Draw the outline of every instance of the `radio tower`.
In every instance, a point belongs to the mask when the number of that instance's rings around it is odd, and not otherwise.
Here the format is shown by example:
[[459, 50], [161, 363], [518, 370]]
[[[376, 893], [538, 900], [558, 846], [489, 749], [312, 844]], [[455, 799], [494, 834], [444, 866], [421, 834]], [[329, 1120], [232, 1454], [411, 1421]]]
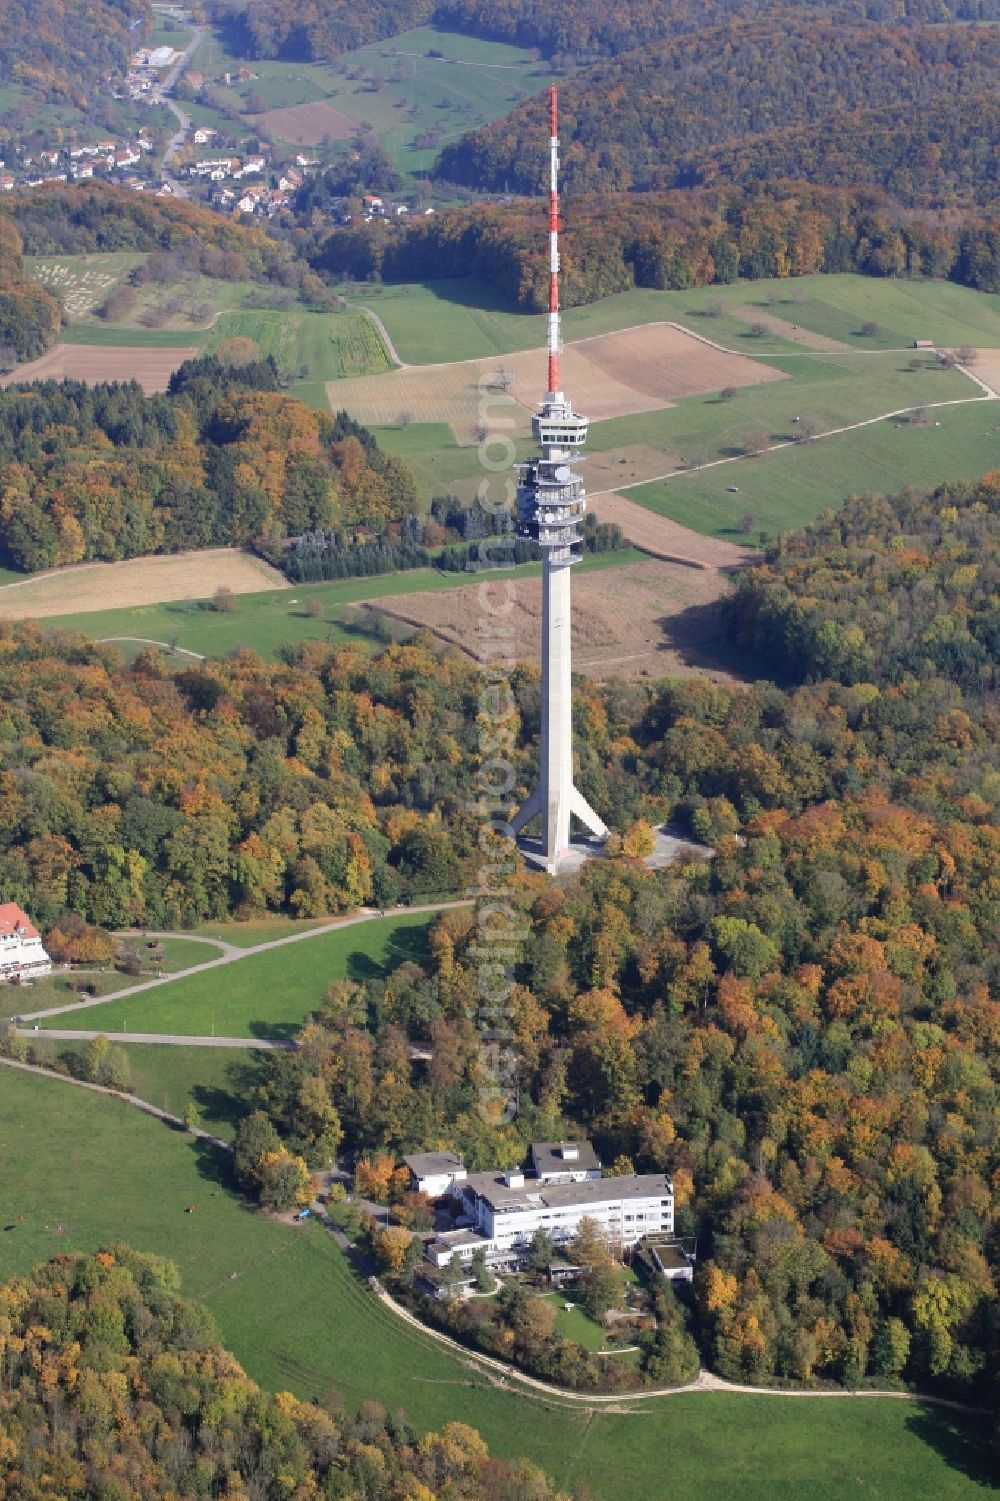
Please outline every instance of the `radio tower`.
[[609, 831], [573, 783], [571, 655], [571, 566], [579, 559], [581, 543], [579, 525], [587, 508], [582, 480], [569, 468], [574, 452], [582, 448], [587, 438], [588, 418], [575, 412], [560, 388], [559, 233], [557, 90], [550, 89], [550, 130], [548, 391], [532, 421], [533, 436], [542, 451], [521, 467], [517, 496], [517, 534], [538, 544], [543, 560], [541, 758], [539, 782], [512, 822], [513, 833], [519, 834], [538, 816], [541, 820], [540, 863], [554, 871], [570, 849], [571, 816], [575, 816], [594, 835], [603, 840]]

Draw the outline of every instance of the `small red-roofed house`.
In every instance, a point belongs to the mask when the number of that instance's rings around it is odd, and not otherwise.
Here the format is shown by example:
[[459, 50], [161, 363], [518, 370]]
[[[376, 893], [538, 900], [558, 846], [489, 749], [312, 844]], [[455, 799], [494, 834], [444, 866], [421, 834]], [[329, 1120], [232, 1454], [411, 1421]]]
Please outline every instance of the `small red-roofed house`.
[[52, 966], [51, 961], [42, 944], [40, 935], [27, 916], [15, 902], [0, 903], [0, 981], [24, 978], [30, 979], [51, 973]]

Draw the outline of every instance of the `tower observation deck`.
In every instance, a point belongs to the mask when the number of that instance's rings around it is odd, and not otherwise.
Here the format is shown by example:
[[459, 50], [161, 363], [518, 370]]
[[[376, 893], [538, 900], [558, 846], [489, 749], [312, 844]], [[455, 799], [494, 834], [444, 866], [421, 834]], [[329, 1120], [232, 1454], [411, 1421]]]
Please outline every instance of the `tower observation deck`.
[[550, 142], [548, 390], [532, 420], [532, 432], [541, 452], [521, 466], [517, 495], [517, 535], [538, 545], [543, 561], [541, 760], [539, 782], [512, 822], [513, 833], [520, 834], [537, 818], [541, 819], [540, 863], [552, 871], [570, 851], [571, 817], [575, 816], [595, 837], [606, 838], [607, 828], [574, 785], [572, 738], [571, 622], [570, 568], [581, 556], [580, 524], [586, 510], [585, 489], [571, 462], [587, 440], [588, 418], [574, 411], [560, 384], [559, 232], [557, 98], [555, 87], [550, 90]]

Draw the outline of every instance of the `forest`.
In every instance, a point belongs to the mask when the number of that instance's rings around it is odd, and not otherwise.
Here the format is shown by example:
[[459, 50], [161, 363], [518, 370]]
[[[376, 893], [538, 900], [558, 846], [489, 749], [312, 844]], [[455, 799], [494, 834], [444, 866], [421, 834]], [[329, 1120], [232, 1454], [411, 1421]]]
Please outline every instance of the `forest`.
[[[1000, 222], [943, 223], [901, 212], [878, 191], [819, 188], [803, 183], [773, 183], [749, 191], [736, 186], [655, 194], [588, 194], [567, 202], [561, 244], [561, 297], [564, 307], [592, 302], [634, 286], [677, 288], [824, 272], [854, 271], [874, 276], [937, 276], [986, 291], [1000, 291]], [[547, 306], [546, 222], [541, 201], [524, 200], [458, 209], [419, 219], [402, 230], [380, 223], [335, 229], [321, 240], [310, 261], [322, 275], [403, 281], [473, 275], [504, 291], [523, 311], [538, 312]]]
[[289, 252], [256, 226], [242, 225], [202, 207], [175, 199], [162, 199], [94, 182], [85, 184], [48, 184], [24, 193], [5, 195], [0, 205], [0, 224], [9, 217], [17, 227], [27, 254], [45, 256], [102, 252], [180, 250], [192, 244], [220, 251], [238, 253], [245, 263], [244, 274], [264, 274], [289, 257]]
[[63, 323], [60, 305], [50, 293], [24, 276], [23, 245], [18, 231], [10, 221], [0, 217], [0, 363], [5, 370], [23, 361], [33, 359], [42, 354], [55, 340]]
[[[1000, 877], [1000, 756], [995, 693], [1000, 488], [996, 474], [929, 494], [860, 498], [802, 535], [783, 539], [735, 595], [730, 628], [786, 679], [737, 690], [704, 681], [582, 686], [576, 704], [582, 791], [624, 831], [619, 858], [592, 863], [559, 885], [519, 871], [499, 838], [480, 857], [493, 882], [503, 879], [515, 960], [503, 1020], [519, 1111], [494, 1122], [481, 1109], [479, 926], [474, 911], [447, 911], [434, 923], [426, 962], [407, 962], [383, 981], [332, 983], [294, 1054], [267, 1055], [255, 1098], [288, 1150], [315, 1164], [335, 1145], [369, 1163], [410, 1150], [451, 1147], [475, 1170], [522, 1163], [529, 1141], [592, 1136], [604, 1163], [673, 1175], [680, 1234], [698, 1239], [694, 1329], [704, 1359], [724, 1377], [755, 1381], [905, 1382], [972, 1401], [996, 1400], [997, 1305], [994, 1278], [1000, 1221]], [[627, 852], [641, 849], [644, 824], [669, 816], [715, 850], [652, 873]], [[510, 742], [519, 749], [536, 733], [530, 676], [515, 681]]]
[[[563, 187], [569, 193], [683, 187], [701, 182], [785, 178], [830, 185], [883, 187], [908, 204], [987, 206], [997, 198], [997, 166], [988, 122], [995, 112], [1000, 43], [995, 27], [849, 25], [842, 20], [806, 19], [799, 13], [703, 29], [691, 35], [657, 41], [570, 76], [560, 90]], [[544, 99], [533, 99], [499, 121], [445, 148], [435, 165], [435, 177], [481, 189], [538, 194], [548, 178]]]
[[94, 105], [94, 96], [108, 75], [123, 77], [135, 42], [131, 24], [135, 20], [148, 29], [153, 16], [148, 0], [46, 0], [42, 6], [32, 0], [6, 0], [3, 9], [3, 35], [0, 44], [0, 80], [27, 86], [40, 101], [72, 104], [84, 110]]
[[389, 1415], [376, 1402], [366, 1402], [355, 1414], [330, 1401], [321, 1406], [261, 1390], [223, 1347], [210, 1313], [180, 1297], [177, 1268], [163, 1259], [118, 1244], [91, 1255], [64, 1255], [0, 1286], [0, 1345], [4, 1358], [4, 1381], [0, 1389], [0, 1497], [7, 1501], [61, 1501], [71, 1495], [103, 1501], [176, 1501], [177, 1497], [271, 1498], [450, 1497], [471, 1501], [560, 1501], [541, 1470], [530, 1462], [495, 1459], [476, 1430], [456, 1420], [422, 1437], [398, 1414]]
[[137, 382], [92, 387], [80, 382], [46, 382], [0, 391], [0, 558], [8, 566], [28, 572], [93, 559], [112, 560], [217, 545], [274, 544], [310, 529], [363, 522], [377, 530], [417, 508], [413, 478], [399, 459], [381, 452], [369, 434], [342, 413], [334, 419], [283, 393], [271, 359], [235, 368], [210, 357], [182, 364], [164, 396], [146, 397]]
[[[578, 66], [710, 26], [723, 25], [738, 19], [774, 15], [774, 7], [759, 0], [712, 0], [696, 5], [689, 0], [625, 0], [611, 8], [600, 0], [558, 0], [543, 7], [521, 0], [409, 0], [391, 4], [386, 0], [248, 0], [213, 0], [212, 14], [235, 23], [251, 56], [292, 58], [305, 61], [330, 59], [346, 51], [431, 22], [440, 27], [538, 49], [564, 65]], [[903, 0], [899, 5], [870, 0], [851, 0], [837, 8], [847, 22], [906, 23], [998, 20], [998, 0]], [[789, 20], [807, 9], [820, 20], [831, 13], [827, 0], [810, 0], [808, 6], [786, 6]]]

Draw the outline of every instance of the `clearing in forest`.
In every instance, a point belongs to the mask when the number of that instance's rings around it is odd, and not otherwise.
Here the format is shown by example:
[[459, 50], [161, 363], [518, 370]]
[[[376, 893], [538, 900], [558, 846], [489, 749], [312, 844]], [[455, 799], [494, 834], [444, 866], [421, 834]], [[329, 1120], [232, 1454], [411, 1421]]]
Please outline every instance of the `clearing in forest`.
[[77, 345], [60, 343], [32, 362], [18, 366], [13, 372], [0, 378], [0, 387], [46, 380], [78, 380], [94, 385], [110, 382], [138, 380], [147, 395], [164, 392], [174, 371], [186, 360], [194, 357], [198, 351], [195, 347], [158, 348]]
[[110, 563], [97, 562], [77, 565], [0, 587], [0, 619], [42, 618], [148, 604], [189, 598], [208, 599], [222, 586], [237, 594], [288, 588], [287, 580], [266, 562], [236, 549], [219, 548], [165, 556], [157, 555]]
[[[562, 356], [562, 378], [575, 406], [595, 421], [667, 408], [677, 399], [729, 387], [740, 388], [786, 379], [785, 373], [743, 355], [727, 353], [670, 324], [657, 323], [587, 338], [567, 345]], [[499, 357], [442, 365], [410, 367], [373, 377], [338, 382], [327, 389], [333, 406], [344, 408], [357, 420], [379, 427], [415, 422], [448, 422], [459, 444], [475, 443], [478, 424], [511, 432], [515, 437], [528, 434], [527, 416], [543, 394], [545, 351], [538, 348]], [[507, 393], [509, 411], [503, 412], [503, 391]]]

